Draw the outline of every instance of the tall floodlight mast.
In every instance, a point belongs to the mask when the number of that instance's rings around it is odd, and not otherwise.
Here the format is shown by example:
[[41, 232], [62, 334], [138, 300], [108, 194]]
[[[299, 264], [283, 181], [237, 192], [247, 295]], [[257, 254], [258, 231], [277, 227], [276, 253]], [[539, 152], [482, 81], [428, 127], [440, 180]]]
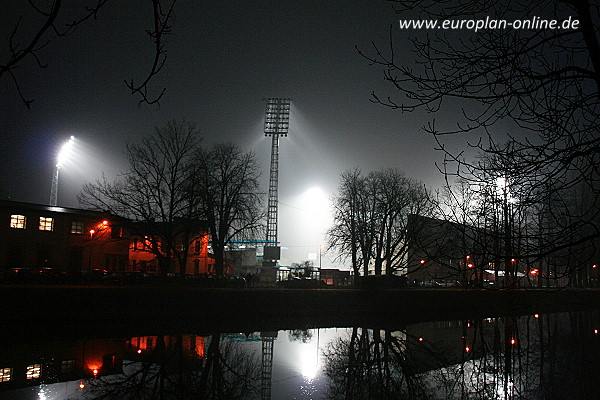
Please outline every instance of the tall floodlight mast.
[[280, 249], [277, 237], [278, 205], [278, 175], [279, 153], [279, 136], [287, 136], [289, 125], [290, 99], [286, 98], [270, 98], [266, 100], [266, 110], [264, 130], [266, 136], [272, 137], [271, 155], [270, 176], [268, 198], [267, 223], [267, 229], [266, 240], [263, 259], [268, 262], [273, 262], [280, 259]]
[[58, 188], [58, 182], [60, 169], [63, 163], [68, 157], [72, 150], [75, 140], [74, 136], [71, 136], [68, 141], [63, 144], [59, 152], [57, 159], [57, 164], [56, 164], [52, 180], [51, 188], [50, 201], [51, 206], [57, 206]]

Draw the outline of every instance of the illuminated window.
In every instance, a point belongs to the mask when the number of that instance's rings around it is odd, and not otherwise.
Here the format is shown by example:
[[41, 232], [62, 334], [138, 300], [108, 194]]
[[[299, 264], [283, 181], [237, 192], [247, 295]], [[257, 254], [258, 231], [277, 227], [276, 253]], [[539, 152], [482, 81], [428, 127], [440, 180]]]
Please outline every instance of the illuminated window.
[[75, 360], [63, 360], [61, 363], [61, 373], [64, 374], [71, 373], [75, 371]]
[[37, 379], [41, 377], [41, 364], [34, 364], [27, 366], [27, 369], [26, 376], [28, 380]]
[[12, 368], [0, 368], [0, 382], [7, 382], [11, 380], [12, 374]]
[[48, 231], [53, 231], [53, 218], [49, 217], [40, 217], [40, 219], [39, 230]]
[[71, 232], [73, 234], [83, 234], [83, 222], [81, 221], [72, 221]]
[[21, 229], [25, 229], [26, 225], [26, 217], [23, 215], [11, 215], [11, 219], [10, 226], [12, 228]]

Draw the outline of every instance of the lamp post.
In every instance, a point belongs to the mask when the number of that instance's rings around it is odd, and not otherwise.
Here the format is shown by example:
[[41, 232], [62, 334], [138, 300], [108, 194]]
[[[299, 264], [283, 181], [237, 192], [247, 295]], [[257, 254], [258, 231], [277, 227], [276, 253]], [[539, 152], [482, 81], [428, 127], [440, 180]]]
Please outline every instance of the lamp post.
[[63, 163], [68, 157], [72, 151], [75, 139], [74, 136], [70, 136], [69, 140], [64, 143], [61, 148], [57, 157], [57, 164], [56, 164], [51, 186], [50, 203], [51, 206], [57, 206], [58, 185], [59, 173]]
[[322, 254], [323, 244], [320, 244], [319, 247], [319, 268], [322, 268]]
[[93, 242], [92, 244], [93, 238], [93, 237], [96, 231], [94, 229], [90, 229], [89, 233], [90, 233], [89, 259], [88, 262], [88, 272], [90, 275], [91, 277], [91, 273], [92, 255], [92, 250]]

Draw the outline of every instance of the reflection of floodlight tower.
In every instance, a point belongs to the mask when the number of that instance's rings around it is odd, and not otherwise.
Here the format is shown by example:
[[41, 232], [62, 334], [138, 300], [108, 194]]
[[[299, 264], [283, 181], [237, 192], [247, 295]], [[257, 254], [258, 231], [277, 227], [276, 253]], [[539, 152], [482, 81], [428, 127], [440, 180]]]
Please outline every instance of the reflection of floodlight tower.
[[271, 400], [271, 388], [272, 384], [271, 379], [272, 373], [273, 353], [274, 341], [277, 337], [278, 333], [277, 331], [270, 331], [266, 332], [261, 332], [262, 346], [262, 358], [261, 381], [261, 400]]
[[51, 186], [50, 203], [51, 206], [57, 206], [58, 184], [59, 172], [63, 162], [64, 162], [69, 155], [72, 150], [74, 143], [75, 137], [71, 136], [68, 141], [63, 144], [58, 155], [54, 173]]
[[266, 110], [264, 130], [266, 136], [271, 136], [272, 140], [271, 159], [269, 189], [267, 220], [267, 233], [263, 259], [272, 262], [280, 259], [280, 247], [278, 246], [277, 233], [278, 201], [278, 161], [279, 153], [278, 149], [280, 136], [287, 136], [289, 124], [290, 99], [282, 98], [270, 98], [266, 100]]

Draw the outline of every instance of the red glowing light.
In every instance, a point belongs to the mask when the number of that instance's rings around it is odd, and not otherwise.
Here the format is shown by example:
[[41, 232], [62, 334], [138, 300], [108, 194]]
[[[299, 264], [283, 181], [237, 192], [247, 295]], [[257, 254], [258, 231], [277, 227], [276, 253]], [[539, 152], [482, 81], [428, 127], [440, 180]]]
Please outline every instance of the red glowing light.
[[138, 354], [141, 354], [142, 352], [141, 348], [140, 350], [139, 348], [137, 351]]
[[595, 329], [594, 332], [596, 334], [598, 334], [598, 329]]
[[538, 269], [532, 269], [530, 272], [531, 275], [537, 275], [539, 271]]
[[470, 347], [466, 346], [468, 347], [465, 347], [465, 352], [468, 352], [466, 353], [470, 352], [471, 348], [470, 350]]
[[422, 258], [420, 261], [421, 264], [424, 264], [425, 262], [424, 258], [423, 260]]
[[108, 226], [108, 222], [109, 221], [106, 220], [102, 221], [102, 225], [106, 226], [107, 224]]
[[96, 232], [94, 231], [96, 230], [92, 229], [88, 232], [92, 235]]
[[473, 268], [475, 266], [471, 263], [469, 263], [468, 266], [469, 268]]
[[466, 258], [468, 261], [470, 259], [470, 255], [467, 255]]
[[597, 269], [597, 265], [595, 264], [591, 267], [595, 269], [596, 267]]
[[510, 342], [512, 346], [513, 345], [516, 344], [516, 339], [512, 338]]
[[418, 340], [418, 341], [422, 342], [424, 340], [421, 336]]
[[535, 314], [534, 316], [536, 319], [539, 318], [539, 314]]
[[513, 258], [512, 257], [511, 262], [515, 263], [513, 262], [516, 262], [516, 260], [517, 259]]
[[85, 387], [85, 386], [84, 382], [80, 382], [79, 387], [79, 388], [83, 390]]

